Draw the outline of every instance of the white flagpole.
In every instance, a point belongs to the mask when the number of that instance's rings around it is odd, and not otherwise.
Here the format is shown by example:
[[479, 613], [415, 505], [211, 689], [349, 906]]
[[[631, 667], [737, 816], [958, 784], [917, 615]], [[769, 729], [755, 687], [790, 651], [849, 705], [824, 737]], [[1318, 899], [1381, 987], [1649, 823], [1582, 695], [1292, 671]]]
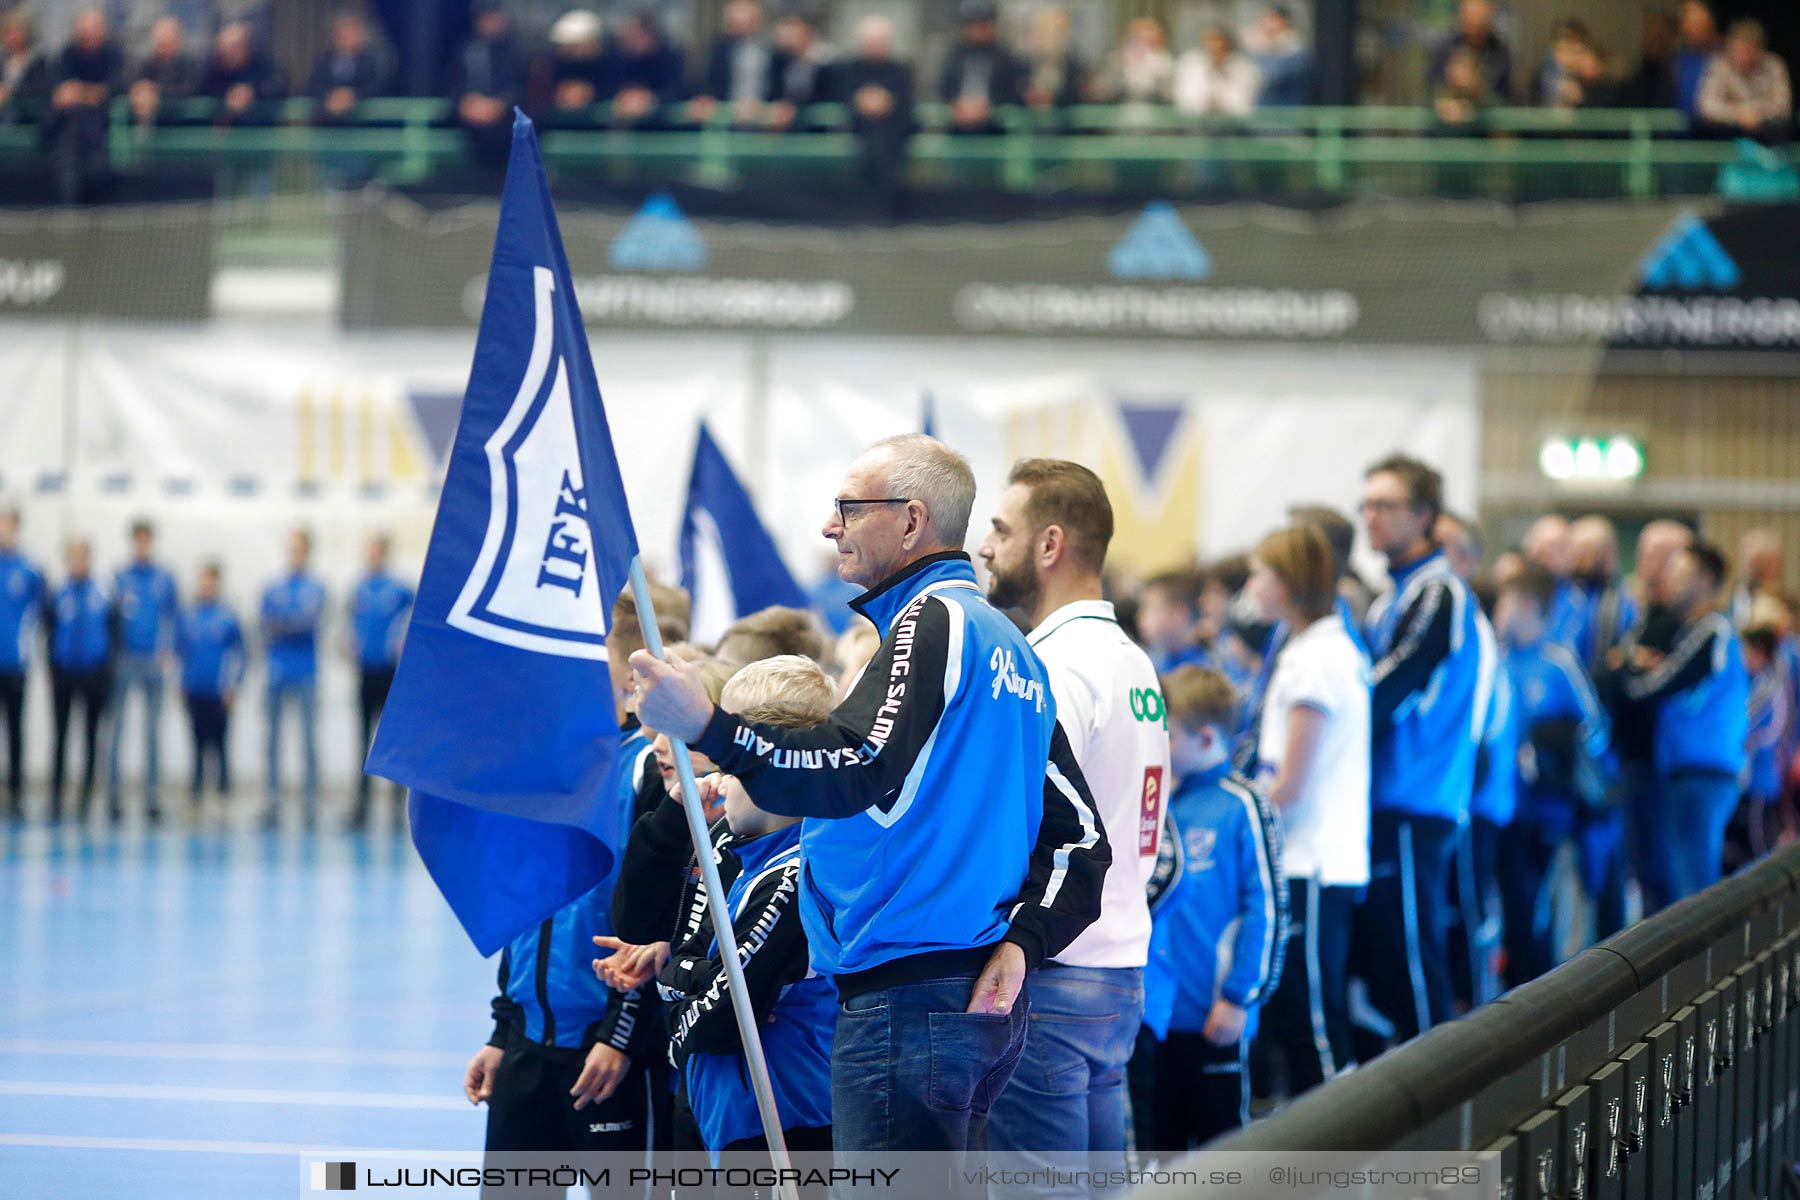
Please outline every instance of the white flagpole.
[[[700, 799], [689, 749], [685, 742], [671, 737], [687, 822], [708, 897], [708, 903], [749, 1074], [774, 1166], [780, 1171], [787, 1172], [791, 1164], [773, 1094], [757, 1021], [750, 1003], [725, 892], [721, 884]], [[633, 557], [630, 566], [630, 583], [647, 651], [657, 658], [667, 659], [656, 619], [649, 584], [640, 557]], [[785, 1200], [797, 1200], [797, 1192], [785, 1178], [778, 1188]]]

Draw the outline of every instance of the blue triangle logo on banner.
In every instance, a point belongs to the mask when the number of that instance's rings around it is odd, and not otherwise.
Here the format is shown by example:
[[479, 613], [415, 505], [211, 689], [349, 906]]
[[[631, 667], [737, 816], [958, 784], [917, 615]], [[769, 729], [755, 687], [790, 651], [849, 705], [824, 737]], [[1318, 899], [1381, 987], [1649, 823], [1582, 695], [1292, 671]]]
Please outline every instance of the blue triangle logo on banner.
[[1645, 285], [1658, 289], [1709, 290], [1726, 291], [1737, 287], [1741, 279], [1741, 271], [1705, 223], [1693, 213], [1687, 213], [1661, 238], [1640, 263], [1641, 278]]
[[1183, 406], [1173, 403], [1136, 403], [1121, 399], [1119, 403], [1119, 411], [1145, 483], [1153, 483], [1173, 441], [1173, 434], [1183, 415]]
[[1130, 228], [1108, 252], [1107, 263], [1110, 273], [1118, 279], [1174, 280], [1202, 280], [1211, 273], [1211, 258], [1167, 201], [1150, 201]]
[[432, 454], [434, 463], [441, 465], [446, 461], [453, 445], [463, 401], [461, 395], [455, 393], [409, 390], [407, 394], [408, 403]]
[[692, 272], [702, 270], [708, 261], [708, 251], [705, 242], [669, 193], [659, 192], [648, 198], [609, 247], [609, 262], [617, 269], [664, 272]]

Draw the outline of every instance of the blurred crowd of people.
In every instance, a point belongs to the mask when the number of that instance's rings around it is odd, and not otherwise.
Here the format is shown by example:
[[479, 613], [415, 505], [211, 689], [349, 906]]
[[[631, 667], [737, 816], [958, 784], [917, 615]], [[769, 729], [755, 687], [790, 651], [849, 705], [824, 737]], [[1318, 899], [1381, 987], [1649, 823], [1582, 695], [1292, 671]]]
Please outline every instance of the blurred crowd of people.
[[[846, 106], [872, 181], [889, 183], [902, 166], [921, 99], [944, 104], [950, 132], [1000, 133], [1007, 112], [1054, 114], [1082, 102], [1119, 106], [1103, 128], [1167, 128], [1169, 113], [1189, 120], [1246, 118], [1263, 108], [1315, 103], [1314, 51], [1285, 4], [1269, 4], [1244, 29], [1209, 24], [1190, 47], [1175, 46], [1158, 17], [1131, 19], [1114, 48], [1089, 62], [1078, 49], [1070, 14], [1059, 7], [1035, 9], [1019, 38], [1009, 38], [995, 0], [963, 0], [953, 43], [922, 87], [919, 69], [901, 53], [891, 19], [869, 14], [855, 24], [848, 47], [832, 46], [818, 18], [801, 8], [770, 15], [757, 0], [728, 0], [709, 46], [685, 48], [653, 7], [607, 22], [592, 8], [572, 7], [555, 19], [541, 45], [519, 33], [505, 0], [475, 0], [469, 37], [452, 56], [446, 90], [476, 149], [497, 157], [506, 151], [514, 105], [560, 127], [693, 128], [724, 115], [734, 128], [781, 131], [808, 128], [807, 109], [826, 102]], [[289, 79], [275, 61], [265, 9], [198, 18], [189, 5], [159, 17], [129, 47], [120, 43], [100, 6], [80, 11], [59, 50], [47, 53], [24, 5], [0, 16], [0, 121], [42, 111], [44, 137], [64, 198], [79, 199], [106, 175], [108, 126], [116, 97], [127, 97], [132, 121], [148, 124], [170, 119], [171, 102], [202, 97], [216, 102], [203, 119], [224, 125], [272, 122], [271, 100], [310, 96], [315, 123], [352, 121], [362, 101], [395, 91], [396, 55], [376, 21], [354, 5], [332, 16], [327, 45], [303, 78]], [[1629, 66], [1602, 47], [1579, 18], [1562, 21], [1542, 62], [1527, 70], [1497, 29], [1492, 0], [1462, 0], [1454, 29], [1430, 54], [1428, 80], [1436, 126], [1442, 132], [1481, 133], [1489, 108], [1522, 103], [1565, 109], [1636, 107], [1677, 109], [1697, 134], [1786, 141], [1794, 111], [1787, 67], [1755, 20], [1741, 19], [1722, 32], [1707, 0], [1683, 0], [1675, 14], [1651, 13], [1638, 62]]]

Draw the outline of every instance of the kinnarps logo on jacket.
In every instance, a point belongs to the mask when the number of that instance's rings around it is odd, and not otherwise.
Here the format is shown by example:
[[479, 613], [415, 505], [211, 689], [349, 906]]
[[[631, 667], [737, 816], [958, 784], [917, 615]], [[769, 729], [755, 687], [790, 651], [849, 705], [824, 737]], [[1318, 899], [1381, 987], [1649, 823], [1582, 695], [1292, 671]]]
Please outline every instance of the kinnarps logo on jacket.
[[1661, 290], [1701, 290], [1728, 291], [1736, 288], [1741, 280], [1740, 270], [1707, 225], [1694, 214], [1686, 213], [1655, 245], [1640, 263], [1640, 275], [1645, 286]]

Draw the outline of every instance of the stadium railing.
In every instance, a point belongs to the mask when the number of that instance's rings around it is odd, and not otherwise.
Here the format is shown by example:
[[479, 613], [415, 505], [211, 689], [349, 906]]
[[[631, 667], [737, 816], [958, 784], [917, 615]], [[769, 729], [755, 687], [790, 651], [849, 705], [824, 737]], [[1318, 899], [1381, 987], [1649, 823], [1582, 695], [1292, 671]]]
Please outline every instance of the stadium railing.
[[[1333, 196], [1361, 190], [1419, 194], [1647, 196], [1712, 191], [1719, 171], [1740, 159], [1732, 142], [1690, 139], [1685, 118], [1670, 110], [1490, 109], [1475, 129], [1444, 128], [1428, 107], [1269, 108], [1242, 119], [1186, 117], [1165, 106], [1082, 105], [1047, 113], [1021, 109], [998, 109], [992, 135], [952, 134], [943, 105], [919, 105], [909, 153], [913, 175], [920, 183], [971, 183], [1022, 192], [1061, 187], [1255, 193], [1309, 191]], [[471, 162], [469, 142], [453, 124], [449, 102], [438, 99], [370, 99], [344, 123], [314, 124], [312, 100], [301, 98], [257, 105], [227, 125], [215, 100], [191, 100], [166, 105], [153, 125], [134, 122], [123, 99], [116, 106], [109, 134], [113, 161], [120, 168], [202, 164], [249, 168], [292, 159], [327, 160], [400, 183], [420, 181]], [[615, 124], [608, 105], [553, 115], [543, 122], [543, 152], [552, 169], [650, 181], [679, 179], [722, 187], [749, 180], [853, 179], [858, 150], [844, 106], [823, 104], [799, 112], [789, 132], [734, 128], [727, 112], [704, 124], [678, 124], [667, 115], [631, 125]], [[0, 128], [0, 162], [25, 160], [44, 153], [40, 132], [27, 115]], [[1800, 162], [1800, 150], [1776, 151], [1781, 164]]]
[[1392, 1152], [1490, 1150], [1498, 1155], [1501, 1196], [1566, 1198], [1789, 1196], [1800, 1144], [1800, 846], [1794, 845], [1617, 935], [1542, 977], [1379, 1057], [1210, 1147], [1218, 1151], [1359, 1151], [1373, 1164]]

